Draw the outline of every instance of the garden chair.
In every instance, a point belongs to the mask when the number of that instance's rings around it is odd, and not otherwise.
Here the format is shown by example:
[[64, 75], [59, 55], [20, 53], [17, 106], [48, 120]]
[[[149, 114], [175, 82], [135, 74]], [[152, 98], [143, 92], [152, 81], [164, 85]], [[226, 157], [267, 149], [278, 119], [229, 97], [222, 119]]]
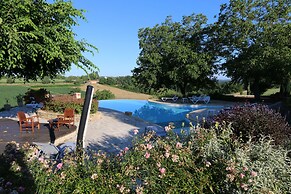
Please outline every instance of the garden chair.
[[66, 108], [64, 111], [64, 114], [60, 115], [57, 115], [57, 129], [59, 130], [60, 125], [68, 125], [68, 128], [70, 128], [70, 126], [74, 126], [74, 120], [75, 120], [74, 116], [74, 112], [75, 110], [70, 108]]
[[34, 128], [37, 127], [39, 130], [40, 128], [40, 124], [39, 119], [37, 115], [28, 117], [26, 117], [26, 115], [23, 111], [19, 111], [17, 114], [19, 121], [20, 131], [21, 133], [24, 127], [26, 131], [27, 130], [32, 130], [30, 131], [34, 132]]

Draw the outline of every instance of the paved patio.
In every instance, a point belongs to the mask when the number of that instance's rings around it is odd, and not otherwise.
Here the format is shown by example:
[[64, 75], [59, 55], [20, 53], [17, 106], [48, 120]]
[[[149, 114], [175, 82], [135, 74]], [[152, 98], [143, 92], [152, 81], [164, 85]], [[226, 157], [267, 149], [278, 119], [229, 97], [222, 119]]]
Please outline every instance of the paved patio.
[[56, 141], [61, 138], [68, 135], [74, 133], [72, 132], [76, 131], [76, 126], [69, 129], [68, 127], [64, 126], [60, 127], [60, 131], [49, 128], [48, 122], [44, 121], [41, 124], [40, 130], [36, 129], [35, 130], [34, 132], [28, 131], [24, 131], [20, 132], [18, 123], [16, 119], [12, 118], [3, 118], [1, 119], [0, 120], [0, 154], [4, 152], [5, 147], [9, 142], [14, 141], [21, 144], [28, 142], [30, 143], [35, 142], [47, 143]]

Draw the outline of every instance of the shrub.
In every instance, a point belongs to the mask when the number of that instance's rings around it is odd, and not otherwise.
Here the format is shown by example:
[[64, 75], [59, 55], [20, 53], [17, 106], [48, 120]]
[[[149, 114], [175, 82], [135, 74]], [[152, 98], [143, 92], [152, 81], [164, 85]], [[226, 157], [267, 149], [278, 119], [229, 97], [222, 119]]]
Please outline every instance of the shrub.
[[12, 84], [15, 83], [15, 79], [13, 78], [8, 77], [6, 81], [8, 84]]
[[[99, 152], [86, 155], [82, 158], [74, 153], [68, 154], [60, 161], [47, 160], [43, 157], [37, 157], [40, 153], [33, 147], [24, 146], [21, 150], [15, 144], [9, 145], [9, 151], [5, 152], [0, 162], [6, 166], [1, 168], [2, 181], [0, 187], [10, 181], [10, 188], [25, 188], [27, 193], [290, 193], [291, 170], [290, 161], [284, 149], [273, 146], [268, 139], [262, 138], [255, 142], [248, 141], [244, 143], [232, 139], [233, 131], [227, 125], [217, 126], [209, 129], [197, 128], [188, 135], [177, 136], [170, 131], [168, 136], [164, 138], [156, 137], [152, 132], [134, 139], [132, 148], [126, 147], [116, 155]], [[29, 181], [18, 181], [17, 177], [25, 176], [29, 172]], [[223, 131], [218, 135], [215, 130]]]
[[[61, 95], [59, 96], [55, 96], [50, 102], [46, 103], [45, 110], [49, 110], [55, 112], [63, 112], [65, 108], [71, 108], [75, 109], [75, 113], [80, 115], [83, 109], [84, 99], [77, 99], [74, 97], [70, 95]], [[92, 102], [90, 113], [93, 114], [97, 112], [98, 110], [98, 101], [94, 100]]]
[[99, 100], [114, 99], [115, 97], [115, 96], [111, 91], [107, 90], [100, 90], [102, 91], [97, 90], [94, 95], [93, 98]]
[[31, 98], [33, 97], [37, 103], [41, 102], [45, 103], [50, 101], [51, 100], [51, 96], [49, 91], [43, 88], [39, 88], [41, 89], [30, 89], [25, 93], [24, 98], [25, 104], [31, 103]]
[[82, 92], [81, 88], [73, 88], [69, 93], [69, 94], [80, 93]]
[[230, 109], [224, 110], [214, 118], [214, 122], [218, 122], [220, 123], [224, 122], [231, 123], [236, 137], [241, 137], [245, 143], [251, 136], [254, 141], [259, 139], [262, 135], [267, 136], [271, 136], [276, 144], [285, 145], [290, 137], [291, 132], [291, 128], [285, 120], [280, 114], [269, 108], [265, 105], [251, 105], [247, 104], [244, 106], [235, 106]]
[[51, 83], [51, 79], [47, 76], [45, 76], [42, 80], [43, 85], [44, 84], [48, 84]]
[[157, 92], [156, 94], [158, 98], [165, 97], [171, 97], [176, 96], [181, 97], [182, 95], [178, 92], [177, 91], [165, 88], [160, 88]]

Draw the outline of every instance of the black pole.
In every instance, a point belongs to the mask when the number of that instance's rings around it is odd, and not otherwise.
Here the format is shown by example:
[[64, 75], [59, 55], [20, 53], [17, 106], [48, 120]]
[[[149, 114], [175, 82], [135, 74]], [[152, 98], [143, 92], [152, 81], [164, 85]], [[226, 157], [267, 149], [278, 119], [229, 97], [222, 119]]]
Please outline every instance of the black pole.
[[88, 85], [86, 91], [85, 99], [82, 112], [80, 121], [79, 126], [77, 138], [77, 150], [81, 150], [81, 148], [84, 148], [84, 135], [86, 131], [88, 120], [90, 115], [90, 111], [92, 102], [92, 99], [93, 95], [94, 87], [90, 85]]

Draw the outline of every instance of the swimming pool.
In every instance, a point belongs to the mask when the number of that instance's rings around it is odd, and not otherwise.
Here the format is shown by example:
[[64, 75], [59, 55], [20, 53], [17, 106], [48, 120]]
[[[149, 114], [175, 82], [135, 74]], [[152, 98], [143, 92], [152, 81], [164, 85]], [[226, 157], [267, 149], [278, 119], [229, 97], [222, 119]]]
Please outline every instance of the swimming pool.
[[129, 111], [133, 113], [133, 115], [142, 119], [149, 122], [157, 124], [161, 126], [165, 126], [169, 124], [169, 122], [173, 122], [176, 126], [180, 125], [181, 127], [182, 122], [187, 122], [186, 118], [186, 114], [193, 111], [201, 109], [217, 110], [217, 111], [221, 110], [224, 106], [204, 105], [197, 105], [175, 104], [168, 104], [153, 102], [145, 100], [138, 100], [120, 99], [115, 100], [99, 100], [99, 107], [111, 109], [123, 112]]

